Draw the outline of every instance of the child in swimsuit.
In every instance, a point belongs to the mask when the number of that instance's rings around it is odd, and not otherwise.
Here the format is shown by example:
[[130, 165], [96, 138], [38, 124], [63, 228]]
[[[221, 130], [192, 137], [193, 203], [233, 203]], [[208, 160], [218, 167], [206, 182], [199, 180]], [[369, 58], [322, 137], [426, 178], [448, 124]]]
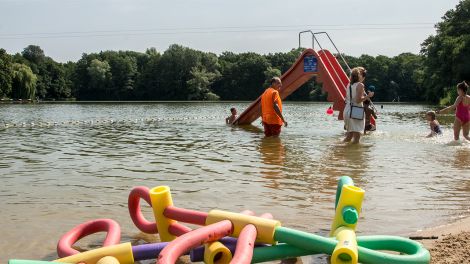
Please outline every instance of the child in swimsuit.
[[441, 131], [440, 125], [436, 118], [436, 114], [434, 111], [430, 111], [426, 113], [426, 118], [430, 125], [430, 129], [431, 131], [429, 135], [427, 135], [427, 137], [431, 137], [442, 134], [442, 129]]
[[374, 110], [373, 110], [369, 107], [371, 102], [369, 101], [371, 100], [367, 100], [362, 104], [364, 104], [365, 120], [364, 134], [366, 134], [367, 131], [375, 131], [376, 129], [376, 127], [372, 124], [371, 123], [371, 117], [374, 117], [374, 119], [377, 119], [377, 116]]
[[228, 124], [233, 124], [234, 120], [235, 121], [237, 117], [237, 112], [236, 108], [233, 108], [233, 107], [229, 110], [231, 111], [231, 115], [225, 119], [227, 125]]
[[458, 96], [454, 104], [437, 112], [440, 113], [445, 113], [446, 111], [455, 109], [454, 134], [454, 140], [459, 140], [460, 129], [462, 131], [464, 138], [470, 141], [469, 130], [470, 132], [470, 96], [466, 94], [469, 87], [469, 85], [464, 81], [457, 85]]

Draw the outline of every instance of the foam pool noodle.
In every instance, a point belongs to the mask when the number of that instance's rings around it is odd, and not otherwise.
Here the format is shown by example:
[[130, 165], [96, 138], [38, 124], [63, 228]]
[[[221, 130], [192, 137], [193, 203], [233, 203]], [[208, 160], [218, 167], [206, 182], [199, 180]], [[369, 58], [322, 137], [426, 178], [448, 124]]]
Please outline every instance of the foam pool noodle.
[[[357, 221], [360, 213], [365, 192], [360, 188], [356, 187], [352, 185], [344, 184], [349, 182], [346, 177], [344, 180], [340, 180], [338, 187], [339, 189], [341, 186], [341, 191], [336, 202], [335, 214], [334, 219], [332, 223], [331, 229], [330, 236], [334, 236], [336, 229], [342, 226], [346, 226], [354, 230], [356, 229]], [[350, 182], [352, 183], [352, 179]]]
[[110, 246], [100, 248], [80, 253], [70, 256], [58, 259], [53, 262], [72, 263], [79, 263], [83, 262], [87, 264], [96, 264], [101, 259], [108, 256], [111, 256], [117, 259], [120, 264], [134, 264], [134, 259], [133, 255], [132, 246], [130, 242], [126, 243]]
[[331, 264], [358, 264], [358, 251], [355, 231], [350, 228], [346, 227], [339, 227], [335, 232], [335, 236], [338, 242], [332, 254], [331, 259]]
[[215, 241], [217, 242], [208, 243], [204, 245], [205, 250], [204, 251], [204, 263], [209, 264], [229, 264], [232, 259], [232, 254], [229, 248], [228, 248], [223, 244], [221, 242]]
[[120, 262], [115, 257], [109, 256], [107, 256], [102, 258], [96, 263], [99, 264], [120, 264]]
[[169, 233], [169, 226], [177, 221], [165, 217], [164, 213], [165, 209], [169, 206], [173, 206], [173, 203], [169, 186], [157, 186], [159, 187], [152, 188], [149, 192], [151, 200], [153, 210], [156, 221], [157, 227], [159, 234], [161, 242], [166, 242], [174, 240], [177, 237]]
[[274, 239], [274, 234], [277, 227], [281, 226], [280, 222], [276, 220], [269, 219], [237, 213], [230, 212], [218, 210], [211, 210], [206, 220], [206, 225], [216, 223], [225, 220], [230, 220], [233, 225], [233, 232], [232, 236], [238, 237], [243, 228], [248, 224], [253, 224], [256, 228], [258, 232], [256, 242], [272, 244], [277, 243]]

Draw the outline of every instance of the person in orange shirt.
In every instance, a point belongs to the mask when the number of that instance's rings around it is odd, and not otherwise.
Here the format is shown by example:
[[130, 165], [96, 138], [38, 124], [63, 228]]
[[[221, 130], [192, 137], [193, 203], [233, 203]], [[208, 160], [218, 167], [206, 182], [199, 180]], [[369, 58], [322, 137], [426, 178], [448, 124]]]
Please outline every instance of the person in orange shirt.
[[278, 91], [282, 87], [282, 83], [279, 77], [275, 77], [271, 79], [271, 86], [265, 90], [261, 97], [262, 122], [264, 127], [264, 132], [266, 137], [275, 136], [279, 136], [283, 123], [286, 128], [288, 124], [285, 120], [282, 114], [282, 102]]

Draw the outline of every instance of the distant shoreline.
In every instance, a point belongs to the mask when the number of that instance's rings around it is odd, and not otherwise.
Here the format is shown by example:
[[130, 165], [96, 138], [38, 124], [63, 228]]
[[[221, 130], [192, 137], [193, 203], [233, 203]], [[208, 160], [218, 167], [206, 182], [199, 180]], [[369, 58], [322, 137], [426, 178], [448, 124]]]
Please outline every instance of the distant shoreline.
[[[91, 104], [95, 103], [110, 104], [117, 104], [121, 103], [123, 104], [146, 103], [250, 103], [253, 101], [230, 101], [232, 100], [224, 101], [170, 101], [161, 101], [157, 100], [153, 101], [144, 101], [140, 100], [132, 101], [95, 101], [97, 100], [89, 101], [81, 101], [61, 100], [51, 101], [47, 100], [43, 101], [22, 101], [0, 100], [0, 104]], [[405, 105], [409, 104], [430, 105], [436, 105], [426, 102], [374, 102], [375, 105]], [[288, 100], [283, 103], [301, 103], [324, 104], [332, 104], [331, 102], [323, 101], [288, 101]]]

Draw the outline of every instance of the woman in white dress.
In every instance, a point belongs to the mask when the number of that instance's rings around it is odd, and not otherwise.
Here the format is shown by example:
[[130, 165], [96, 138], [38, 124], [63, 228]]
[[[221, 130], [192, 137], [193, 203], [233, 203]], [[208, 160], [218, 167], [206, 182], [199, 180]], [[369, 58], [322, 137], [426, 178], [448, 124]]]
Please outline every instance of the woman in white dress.
[[352, 106], [363, 107], [363, 102], [371, 98], [374, 94], [373, 92], [369, 92], [366, 96], [363, 82], [366, 76], [366, 70], [362, 67], [357, 67], [352, 69], [350, 77], [350, 84], [346, 89], [345, 108], [343, 114], [346, 132], [346, 136], [343, 142], [350, 142], [352, 139], [352, 143], [359, 143], [360, 138], [361, 134], [364, 130], [365, 122], [365, 118], [357, 119], [351, 118], [351, 110]]

